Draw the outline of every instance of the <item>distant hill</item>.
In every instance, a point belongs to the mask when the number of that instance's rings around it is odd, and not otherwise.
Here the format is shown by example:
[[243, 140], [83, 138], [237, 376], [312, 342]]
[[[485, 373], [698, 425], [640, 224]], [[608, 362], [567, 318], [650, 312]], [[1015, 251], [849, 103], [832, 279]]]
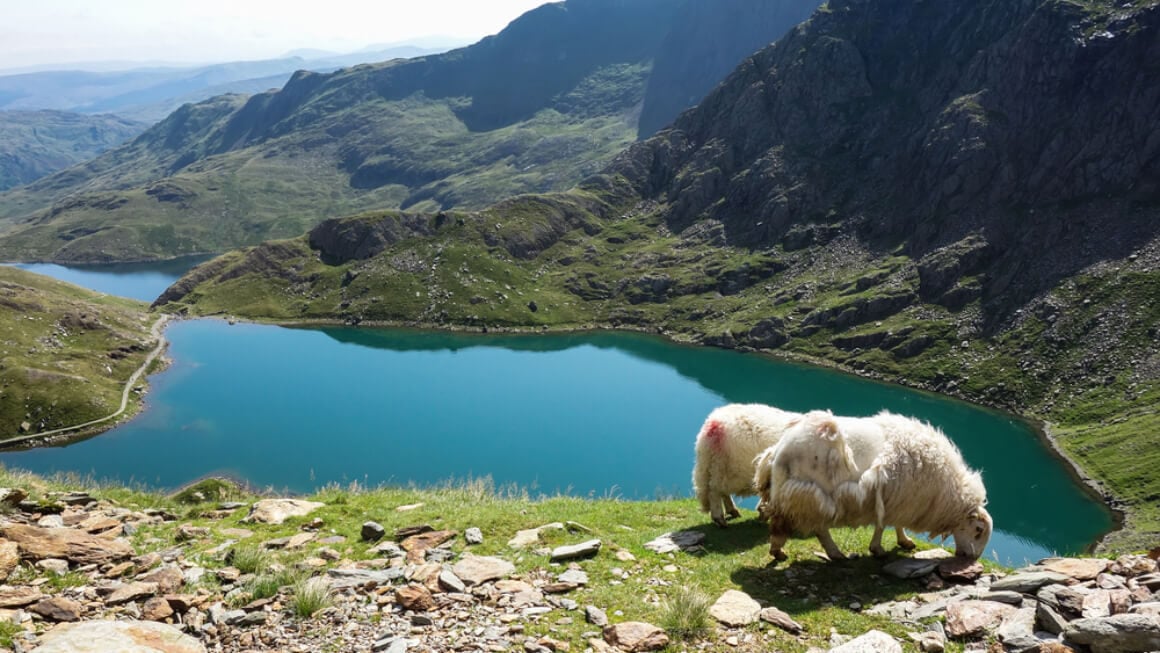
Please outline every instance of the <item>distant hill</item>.
[[0, 111], [0, 191], [31, 182], [52, 173], [88, 160], [111, 148], [121, 144], [141, 133], [148, 125], [108, 115], [89, 116], [59, 111], [36, 111], [32, 112]]
[[153, 122], [160, 120], [184, 103], [200, 101], [219, 94], [259, 92], [282, 86], [297, 69], [328, 72], [347, 66], [438, 53], [447, 49], [401, 45], [383, 49], [346, 54], [323, 53], [312, 57], [290, 56], [278, 59], [236, 62], [186, 67], [146, 67], [115, 71], [58, 70], [6, 75], [0, 74], [0, 110], [58, 110], [89, 114], [110, 113], [135, 120]]
[[[768, 43], [791, 26], [774, 19], [802, 12], [816, 0], [722, 2], [711, 29], [695, 29], [710, 9], [700, 0], [571, 0], [542, 6], [520, 17], [497, 35], [469, 47], [438, 55], [355, 67], [328, 74], [298, 73], [280, 90], [244, 97], [226, 96], [181, 108], [129, 145], [0, 198], [1, 257], [18, 260], [44, 259], [86, 261], [139, 259], [225, 249], [270, 238], [296, 235], [326, 218], [372, 208], [442, 209], [481, 207], [506, 196], [563, 189], [596, 172], [636, 137], [653, 63], [677, 77], [684, 61], [703, 79], [705, 66], [673, 45], [672, 34], [691, 35], [687, 46], [695, 52], [714, 52], [730, 20], [754, 42]], [[656, 121], [671, 120], [686, 104], [669, 96], [696, 97], [696, 85], [662, 84], [651, 91]], [[736, 43], [718, 59], [743, 58]], [[676, 64], [660, 60], [662, 54], [680, 59]]]

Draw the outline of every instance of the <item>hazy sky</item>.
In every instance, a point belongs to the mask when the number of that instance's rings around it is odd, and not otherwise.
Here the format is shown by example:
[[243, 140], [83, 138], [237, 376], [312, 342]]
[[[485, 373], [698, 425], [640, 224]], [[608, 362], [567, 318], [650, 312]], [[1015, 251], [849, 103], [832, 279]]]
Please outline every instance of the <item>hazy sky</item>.
[[126, 60], [139, 61], [202, 62], [271, 58], [300, 47], [347, 52], [375, 44], [404, 41], [419, 37], [437, 35], [473, 40], [499, 31], [514, 18], [549, 0], [328, 0], [305, 2], [293, 0], [0, 0], [0, 69], [69, 62]]

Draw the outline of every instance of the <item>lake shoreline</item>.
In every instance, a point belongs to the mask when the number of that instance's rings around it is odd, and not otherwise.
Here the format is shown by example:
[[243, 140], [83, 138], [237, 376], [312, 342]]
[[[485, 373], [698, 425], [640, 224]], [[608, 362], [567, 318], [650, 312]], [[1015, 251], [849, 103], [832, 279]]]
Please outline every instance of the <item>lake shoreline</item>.
[[409, 321], [361, 321], [356, 324], [349, 321], [321, 319], [297, 320], [268, 320], [245, 318], [227, 315], [175, 316], [173, 320], [204, 319], [223, 320], [232, 325], [237, 322], [293, 328], [337, 327], [360, 329], [394, 329], [421, 332], [446, 332], [478, 336], [513, 335], [525, 336], [622, 332], [658, 337], [673, 344], [694, 348], [710, 348], [758, 355], [785, 363], [822, 368], [856, 378], [905, 388], [909, 390], [963, 402], [974, 407], [996, 412], [1019, 421], [1028, 427], [1054, 459], [1062, 462], [1073, 482], [1102, 505], [1112, 520], [1112, 526], [1087, 546], [1085, 552], [1090, 554], [1099, 551], [1109, 536], [1125, 528], [1131, 517], [1131, 507], [1118, 499], [1102, 482], [1088, 474], [1060, 445], [1052, 433], [1052, 424], [1038, 417], [1014, 412], [1008, 407], [934, 390], [919, 384], [910, 384], [901, 378], [889, 378], [884, 375], [851, 369], [830, 360], [781, 351], [742, 347], [732, 348], [703, 344], [693, 337], [659, 328], [628, 325], [592, 324], [570, 326], [534, 327], [505, 326], [489, 327], [424, 323]]

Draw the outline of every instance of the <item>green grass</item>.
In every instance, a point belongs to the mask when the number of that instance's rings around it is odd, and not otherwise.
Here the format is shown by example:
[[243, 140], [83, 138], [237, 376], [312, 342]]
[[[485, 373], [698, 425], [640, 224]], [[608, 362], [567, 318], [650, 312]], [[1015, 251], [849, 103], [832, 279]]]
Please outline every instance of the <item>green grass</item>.
[[316, 577], [300, 579], [293, 586], [292, 610], [295, 615], [301, 618], [307, 618], [311, 617], [320, 611], [333, 605], [333, 600], [329, 593], [329, 584], [324, 580]]
[[[116, 412], [125, 383], [155, 344], [148, 332], [156, 317], [148, 314], [141, 302], [108, 296], [13, 268], [0, 267], [0, 439], [20, 435], [22, 422], [30, 424], [29, 434], [82, 423]], [[130, 391], [130, 415], [139, 405], [138, 394]]]
[[[253, 544], [299, 532], [302, 524], [317, 517], [346, 542], [336, 545], [343, 557], [353, 561], [371, 559], [370, 546], [360, 541], [361, 524], [369, 519], [381, 523], [389, 533], [405, 526], [424, 524], [461, 533], [472, 526], [482, 529], [485, 543], [468, 548], [460, 535], [451, 544], [453, 552], [500, 556], [515, 563], [517, 578], [545, 578], [565, 570], [534, 549], [512, 550], [505, 544], [517, 531], [557, 521], [582, 523], [591, 532], [545, 531], [543, 545], [548, 548], [596, 537], [604, 545], [597, 557], [578, 562], [590, 577], [590, 584], [566, 595], [581, 605], [595, 605], [607, 611], [613, 621], [642, 620], [672, 628], [691, 645], [710, 651], [730, 651], [716, 622], [703, 622], [704, 596], [713, 601], [727, 589], [743, 590], [758, 600], [779, 607], [808, 629], [801, 640], [766, 625], [752, 625], [749, 630], [768, 640], [771, 650], [804, 651], [811, 646], [826, 646], [832, 627], [842, 634], [857, 635], [875, 627], [905, 639], [906, 627], [849, 608], [852, 603], [869, 604], [910, 597], [923, 589], [916, 581], [899, 581], [880, 574], [882, 562], [866, 555], [871, 530], [838, 529], [833, 535], [844, 551], [863, 555], [840, 563], [825, 563], [814, 554], [821, 549], [814, 539], [794, 539], [787, 547], [791, 562], [774, 565], [768, 553], [766, 528], [750, 513], [724, 530], [711, 524], [692, 498], [642, 502], [536, 495], [517, 487], [497, 487], [485, 478], [428, 489], [328, 487], [308, 498], [326, 503], [325, 507], [306, 518], [291, 518], [283, 525], [241, 524], [244, 509], [223, 520], [193, 519], [190, 524], [210, 527], [214, 536], [189, 543], [183, 555], [210, 571], [230, 565], [239, 567], [239, 546], [229, 560], [203, 554], [223, 541], [217, 530], [242, 526], [254, 531]], [[125, 508], [180, 509], [171, 497], [130, 488], [94, 485], [79, 479], [47, 479], [0, 468], [0, 485], [27, 488], [34, 499], [50, 491], [82, 487]], [[327, 598], [320, 585], [294, 570], [260, 573], [238, 602], [290, 592], [285, 608], [302, 618], [326, 607]], [[664, 532], [686, 529], [699, 530], [707, 535], [703, 554], [655, 554], [643, 545]], [[581, 647], [592, 627], [575, 613], [571, 625], [552, 619], [526, 624], [529, 634], [551, 636]], [[139, 554], [171, 547], [175, 522], [140, 529], [131, 539]], [[312, 554], [310, 545], [302, 552], [271, 550], [266, 568], [294, 569], [298, 557]], [[397, 505], [424, 504], [413, 511], [397, 512]], [[635, 559], [624, 562], [615, 556], [622, 550]], [[895, 545], [889, 533], [884, 543], [889, 550]]]

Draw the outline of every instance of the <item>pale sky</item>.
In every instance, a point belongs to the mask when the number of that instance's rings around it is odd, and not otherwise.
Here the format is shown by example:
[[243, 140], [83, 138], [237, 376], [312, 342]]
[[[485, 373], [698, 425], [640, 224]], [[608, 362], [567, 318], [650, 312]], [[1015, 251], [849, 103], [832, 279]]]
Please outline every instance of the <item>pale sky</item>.
[[355, 51], [369, 45], [398, 42], [436, 34], [470, 42], [497, 32], [521, 14], [550, 0], [254, 0], [0, 0], [0, 69], [90, 61], [214, 62], [274, 58], [294, 49], [311, 48], [341, 52]]

